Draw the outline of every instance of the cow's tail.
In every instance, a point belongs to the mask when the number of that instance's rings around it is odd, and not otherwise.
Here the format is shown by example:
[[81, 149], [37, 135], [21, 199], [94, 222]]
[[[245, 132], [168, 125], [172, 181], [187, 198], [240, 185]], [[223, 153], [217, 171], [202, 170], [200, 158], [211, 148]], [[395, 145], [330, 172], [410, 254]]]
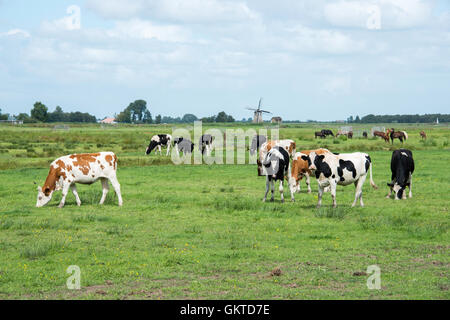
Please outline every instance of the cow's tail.
[[403, 132], [405, 136], [405, 140], [409, 139], [408, 138], [408, 135], [406, 131], [401, 131]]
[[378, 189], [378, 187], [373, 180], [372, 175], [372, 163], [370, 163], [370, 169], [369, 167], [370, 173], [370, 184], [374, 189]]

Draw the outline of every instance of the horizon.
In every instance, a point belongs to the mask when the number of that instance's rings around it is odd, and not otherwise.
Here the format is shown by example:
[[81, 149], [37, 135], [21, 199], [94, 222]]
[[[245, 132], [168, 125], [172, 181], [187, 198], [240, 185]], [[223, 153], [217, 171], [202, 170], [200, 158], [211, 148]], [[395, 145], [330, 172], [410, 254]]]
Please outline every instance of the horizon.
[[281, 0], [274, 6], [268, 1], [231, 1], [201, 0], [183, 3], [173, 0], [114, 0], [110, 1], [90, 0], [57, 1], [46, 0], [36, 3], [23, 0], [0, 0], [0, 107], [3, 113], [29, 113], [36, 101], [43, 102], [51, 113], [58, 105], [66, 112], [87, 112], [100, 119], [118, 114], [134, 100], [145, 99], [153, 118], [157, 115], [179, 117], [189, 112], [200, 118], [212, 116], [224, 110], [238, 121], [252, 117], [254, 113], [244, 108], [257, 106], [260, 96], [264, 99], [262, 108], [273, 112], [263, 120], [279, 115], [285, 121], [344, 121], [350, 116], [412, 114], [445, 114], [449, 112], [450, 54], [450, 3], [444, 0], [298, 1]]

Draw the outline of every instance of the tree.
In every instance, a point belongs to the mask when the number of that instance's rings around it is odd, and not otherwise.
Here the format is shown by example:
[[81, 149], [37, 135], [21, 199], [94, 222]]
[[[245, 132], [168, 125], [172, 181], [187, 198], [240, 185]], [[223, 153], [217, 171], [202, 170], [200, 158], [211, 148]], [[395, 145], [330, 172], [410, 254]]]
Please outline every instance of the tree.
[[123, 110], [116, 118], [117, 122], [126, 123], [153, 123], [152, 117], [150, 112], [147, 108], [147, 102], [144, 100], [137, 100], [131, 103], [130, 103], [128, 107]]
[[40, 102], [36, 102], [34, 105], [34, 107], [31, 111], [31, 117], [37, 121], [46, 122], [48, 115], [48, 109], [45, 105]]
[[54, 112], [48, 114], [48, 117], [47, 121], [50, 122], [63, 122], [67, 120], [65, 116], [65, 114], [60, 106], [57, 106]]
[[0, 120], [8, 120], [8, 116], [10, 115], [7, 114], [2, 114], [2, 110], [0, 108]]
[[185, 123], [191, 123], [197, 121], [198, 119], [195, 115], [191, 114], [186, 114], [182, 117], [181, 121]]
[[356, 123], [360, 123], [361, 121], [359, 115], [357, 115], [354, 122]]
[[159, 115], [157, 116], [156, 116], [155, 120], [155, 124], [161, 124], [162, 117], [163, 116]]

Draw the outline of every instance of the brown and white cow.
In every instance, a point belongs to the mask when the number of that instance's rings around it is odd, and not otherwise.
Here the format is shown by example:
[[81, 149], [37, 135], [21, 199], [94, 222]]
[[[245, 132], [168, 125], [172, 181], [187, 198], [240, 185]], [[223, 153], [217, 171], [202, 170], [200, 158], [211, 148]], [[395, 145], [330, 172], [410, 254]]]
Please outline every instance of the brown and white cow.
[[296, 145], [295, 141], [288, 139], [284, 140], [270, 140], [262, 144], [260, 149], [259, 152], [259, 156], [257, 160], [257, 162], [258, 176], [262, 176], [266, 175], [264, 171], [265, 170], [263, 165], [262, 164], [267, 154], [273, 147], [278, 146], [279, 146], [285, 149], [288, 153], [290, 158], [293, 158], [296, 152]]
[[109, 189], [108, 179], [110, 181], [117, 195], [119, 206], [122, 206], [123, 202], [120, 190], [120, 185], [116, 177], [117, 163], [117, 156], [112, 152], [99, 152], [101, 153], [78, 154], [74, 154], [61, 157], [51, 163], [49, 173], [43, 187], [38, 186], [38, 193], [36, 207], [41, 207], [47, 204], [51, 199], [54, 191], [62, 190], [62, 199], [58, 207], [63, 208], [69, 188], [73, 192], [78, 206], [82, 205], [78, 195], [75, 183], [86, 184], [90, 185], [100, 179], [102, 183], [103, 194], [99, 204], [103, 204]]
[[310, 181], [310, 177], [312, 173], [309, 169], [309, 164], [307, 160], [302, 159], [302, 156], [309, 156], [312, 151], [316, 152], [316, 154], [323, 154], [330, 151], [326, 149], [321, 148], [314, 150], [304, 150], [295, 154], [292, 163], [292, 167], [291, 172], [289, 178], [289, 185], [291, 193], [291, 198], [294, 199], [293, 193], [300, 192], [300, 182], [303, 177], [306, 177], [306, 182], [308, 190], [308, 193], [311, 193]]

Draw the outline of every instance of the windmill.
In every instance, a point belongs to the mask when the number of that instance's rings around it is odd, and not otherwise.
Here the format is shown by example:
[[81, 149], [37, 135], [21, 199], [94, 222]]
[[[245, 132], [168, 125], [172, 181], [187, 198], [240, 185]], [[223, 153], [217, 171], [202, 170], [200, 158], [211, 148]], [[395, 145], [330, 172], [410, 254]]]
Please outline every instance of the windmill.
[[261, 110], [262, 103], [262, 99], [261, 97], [259, 101], [258, 107], [257, 109], [251, 108], [245, 108], [248, 110], [254, 111], [254, 114], [253, 123], [263, 123], [262, 115], [263, 113], [267, 113], [271, 114], [271, 112], [263, 110]]

